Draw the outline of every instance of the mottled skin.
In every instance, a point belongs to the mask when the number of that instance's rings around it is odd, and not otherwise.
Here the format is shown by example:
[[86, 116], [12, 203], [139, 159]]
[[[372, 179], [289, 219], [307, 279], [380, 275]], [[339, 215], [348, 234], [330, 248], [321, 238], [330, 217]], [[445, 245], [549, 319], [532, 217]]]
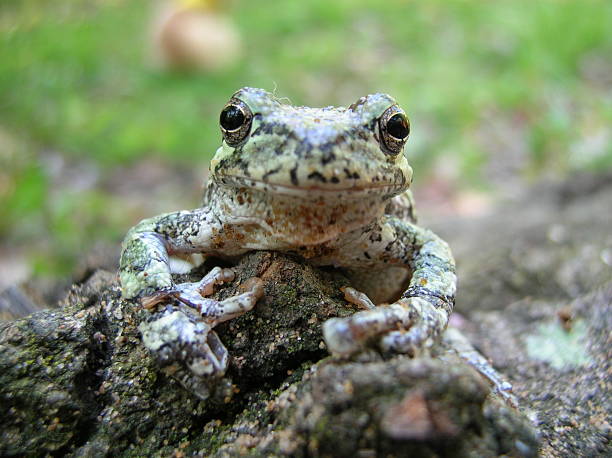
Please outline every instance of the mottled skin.
[[[198, 377], [223, 374], [226, 355], [208, 358], [204, 343], [215, 333], [210, 330], [216, 323], [250, 310], [262, 293], [259, 283], [232, 302], [220, 303], [202, 297], [210, 293], [188, 284], [174, 285], [169, 266], [169, 255], [201, 253], [223, 257], [240, 255], [252, 250], [274, 250], [296, 253], [315, 265], [330, 265], [345, 268], [357, 279], [368, 279], [354, 285], [367, 293], [376, 303], [392, 301], [389, 305], [376, 306], [347, 294], [348, 298], [368, 309], [347, 318], [331, 319], [324, 324], [324, 338], [331, 353], [341, 355], [353, 354], [368, 345], [375, 345], [383, 350], [413, 354], [429, 346], [446, 326], [453, 307], [456, 282], [454, 260], [446, 243], [430, 231], [415, 225], [409, 187], [412, 180], [412, 170], [402, 152], [407, 136], [391, 127], [390, 117], [403, 112], [389, 95], [381, 94], [368, 95], [347, 108], [321, 108], [295, 107], [282, 103], [271, 94], [259, 89], [243, 88], [234, 94], [228, 103], [246, 115], [243, 123], [224, 130], [223, 113], [221, 119], [224, 140], [211, 162], [210, 175], [203, 206], [194, 210], [169, 213], [145, 220], [130, 230], [123, 244], [120, 272], [124, 298], [140, 298], [149, 306], [170, 295], [191, 305], [204, 315], [202, 319], [190, 318], [190, 328], [185, 330], [182, 319], [164, 316], [164, 325], [147, 323], [141, 325], [146, 345], [154, 352], [179, 346], [181, 351], [171, 351], [163, 358], [186, 358], [194, 366], [190, 349], [198, 347], [198, 360], [206, 365], [191, 371]], [[223, 281], [211, 280], [210, 285]], [[216, 313], [206, 313], [212, 307]]]

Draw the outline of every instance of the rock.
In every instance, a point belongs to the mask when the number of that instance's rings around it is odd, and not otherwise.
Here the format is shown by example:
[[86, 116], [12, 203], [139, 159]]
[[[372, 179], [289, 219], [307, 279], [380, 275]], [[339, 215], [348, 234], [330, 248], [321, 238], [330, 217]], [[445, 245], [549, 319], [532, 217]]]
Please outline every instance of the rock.
[[[344, 301], [339, 288], [349, 283], [339, 271], [312, 268], [289, 256], [263, 252], [246, 255], [237, 266], [238, 278], [215, 293], [220, 299], [234, 294], [249, 277], [262, 277], [266, 295], [250, 313], [215, 328], [234, 359], [214, 395], [202, 402], [160, 370], [142, 345], [137, 327], [144, 310], [120, 299], [115, 273], [98, 271], [73, 288], [59, 308], [0, 324], [0, 401], [3, 416], [0, 443], [0, 455], [61, 455], [84, 456], [128, 455], [141, 456], [233, 455], [339, 456], [534, 456], [538, 441], [531, 423], [535, 420], [541, 436], [541, 453], [548, 455], [610, 455], [610, 344], [612, 286], [609, 255], [612, 246], [609, 204], [612, 199], [612, 179], [577, 178], [569, 185], [544, 186], [534, 194], [479, 221], [449, 222], [436, 228], [450, 240], [459, 261], [460, 291], [456, 324], [513, 384], [522, 410], [513, 409], [495, 397], [482, 377], [448, 349], [439, 345], [430, 356], [412, 359], [400, 355], [386, 359], [371, 351], [347, 361], [328, 357], [321, 335], [321, 323], [329, 317], [354, 313], [352, 306]], [[554, 356], [566, 348], [573, 349], [561, 359]], [[541, 342], [552, 342], [547, 350]]]
[[234, 295], [245, 280], [256, 275], [264, 281], [266, 296], [252, 312], [216, 328], [233, 358], [229, 371], [212, 397], [202, 402], [161, 371], [141, 344], [137, 325], [144, 311], [135, 305], [121, 300], [115, 275], [101, 270], [80, 286], [74, 286], [62, 307], [3, 324], [0, 330], [0, 400], [5, 410], [1, 452], [8, 455], [53, 453], [80, 456], [117, 455], [128, 451], [136, 455], [207, 454], [227, 455], [248, 452], [253, 454], [320, 455], [400, 450], [447, 455], [456, 450], [477, 450], [490, 456], [518, 451], [513, 443], [524, 443], [530, 455], [536, 450], [535, 436], [523, 416], [492, 398], [481, 376], [456, 357], [411, 360], [400, 356], [385, 360], [373, 353], [349, 362], [328, 357], [321, 335], [321, 323], [331, 316], [353, 314], [352, 306], [344, 301], [339, 287], [349, 283], [338, 271], [314, 269], [292, 258], [273, 253], [260, 252], [245, 256], [237, 267], [237, 279], [216, 293], [219, 298]]
[[541, 452], [547, 456], [573, 456], [612, 455], [610, 421], [612, 411], [612, 378], [610, 335], [612, 326], [612, 173], [602, 174], [580, 174], [565, 182], [557, 183], [544, 182], [526, 190], [516, 202], [503, 205], [494, 213], [478, 220], [445, 221], [434, 228], [449, 241], [457, 258], [459, 284], [456, 310], [465, 318], [464, 333], [511, 381], [522, 406], [532, 410], [542, 437]]
[[[254, 438], [257, 444], [253, 451], [255, 455], [328, 456], [536, 456], [537, 441], [529, 422], [515, 411], [489, 395], [490, 389], [481, 376], [457, 358], [443, 361], [428, 358], [410, 359], [406, 357], [396, 357], [387, 361], [379, 360], [342, 363], [332, 360], [323, 361], [299, 383], [286, 389], [268, 408], [279, 415], [274, 429], [267, 435]], [[238, 437], [233, 443], [220, 448], [220, 455], [237, 455], [244, 451]]]

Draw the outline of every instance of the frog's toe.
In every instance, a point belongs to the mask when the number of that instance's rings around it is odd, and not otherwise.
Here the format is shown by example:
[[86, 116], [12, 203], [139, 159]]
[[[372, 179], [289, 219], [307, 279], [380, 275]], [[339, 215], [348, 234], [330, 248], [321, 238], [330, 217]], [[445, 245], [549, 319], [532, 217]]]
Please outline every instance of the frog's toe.
[[228, 365], [229, 353], [214, 330], [210, 331], [207, 336], [206, 342], [202, 347], [203, 351], [196, 354], [187, 362], [187, 366], [193, 374], [201, 377], [223, 375]]
[[323, 328], [323, 335], [329, 351], [333, 354], [340, 355], [349, 355], [358, 351], [368, 344], [373, 338], [390, 331], [409, 326], [411, 318], [410, 312], [404, 304], [396, 303], [391, 305], [379, 306], [360, 312], [346, 318], [333, 318], [325, 322]]
[[202, 309], [203, 316], [213, 320], [214, 324], [229, 320], [239, 316], [249, 311], [254, 307], [256, 303], [264, 294], [263, 283], [261, 279], [254, 277], [243, 284], [242, 289], [246, 291], [241, 294], [231, 297], [222, 301], [217, 301], [207, 300], [207, 307]]
[[333, 318], [326, 321], [323, 325], [323, 335], [329, 352], [336, 355], [349, 355], [358, 351], [361, 347], [361, 343], [353, 334], [350, 327], [350, 323], [346, 319], [340, 318]]
[[392, 331], [387, 333], [381, 337], [379, 344], [380, 348], [385, 352], [410, 355], [415, 356], [432, 345], [434, 341], [444, 328], [446, 324], [446, 316], [444, 312], [434, 307], [428, 302], [419, 298], [409, 298], [413, 320], [410, 327]]
[[226, 268], [215, 267], [203, 277], [197, 285], [198, 292], [205, 297], [213, 294], [214, 290], [214, 286], [222, 284], [234, 280], [235, 276], [235, 273], [232, 269]]
[[344, 295], [344, 299], [348, 302], [359, 307], [364, 310], [374, 309], [376, 306], [365, 293], [359, 291], [349, 286], [345, 286], [340, 288]]
[[142, 335], [143, 343], [155, 358], [162, 370], [176, 379], [185, 387], [203, 399], [208, 397], [209, 389], [213, 382], [224, 375], [228, 365], [228, 352], [210, 325], [193, 314], [180, 309], [169, 308], [164, 311], [153, 316], [147, 321], [140, 324], [139, 329]]
[[385, 352], [397, 354], [405, 354], [413, 357], [419, 354], [423, 349], [427, 347], [427, 336], [425, 331], [417, 326], [407, 330], [393, 331], [381, 337], [380, 342], [380, 348]]
[[[228, 269], [214, 268], [201, 282], [195, 283], [185, 283], [176, 285], [176, 299], [186, 305], [198, 311], [203, 319], [210, 325], [214, 326], [219, 323], [240, 316], [253, 308], [257, 301], [264, 295], [263, 282], [258, 278], [254, 277], [246, 281], [241, 288], [244, 292], [221, 301], [211, 299], [204, 297], [202, 290], [202, 284], [206, 288], [210, 287], [212, 292], [213, 283], [218, 284], [220, 279], [224, 282], [233, 279], [234, 273]], [[209, 294], [207, 289], [204, 293]]]

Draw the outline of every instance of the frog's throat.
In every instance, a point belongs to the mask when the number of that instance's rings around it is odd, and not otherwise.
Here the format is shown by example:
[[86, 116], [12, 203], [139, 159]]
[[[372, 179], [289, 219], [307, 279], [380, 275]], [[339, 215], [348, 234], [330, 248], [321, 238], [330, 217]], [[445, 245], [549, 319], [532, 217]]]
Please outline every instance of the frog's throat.
[[214, 177], [214, 181], [220, 186], [232, 188], [248, 188], [266, 193], [281, 195], [309, 200], [324, 198], [345, 199], [361, 199], [368, 196], [380, 196], [381, 199], [386, 200], [407, 190], [410, 183], [405, 180], [398, 181], [397, 183], [369, 183], [365, 184], [361, 183], [348, 186], [340, 183], [335, 186], [303, 186], [305, 187], [282, 184], [276, 184], [245, 177], [228, 175], [224, 175]]
[[386, 203], [379, 195], [368, 195], [358, 199], [337, 198], [337, 193], [328, 193], [317, 198], [306, 199], [301, 195], [295, 196], [266, 192], [251, 188], [236, 188], [219, 186], [211, 183], [208, 188], [206, 201], [222, 224], [249, 226], [257, 226], [257, 230], [243, 230], [241, 237], [242, 246], [260, 249], [264, 246], [268, 249], [285, 249], [289, 247], [314, 245], [327, 242], [341, 235], [371, 224], [383, 216]]

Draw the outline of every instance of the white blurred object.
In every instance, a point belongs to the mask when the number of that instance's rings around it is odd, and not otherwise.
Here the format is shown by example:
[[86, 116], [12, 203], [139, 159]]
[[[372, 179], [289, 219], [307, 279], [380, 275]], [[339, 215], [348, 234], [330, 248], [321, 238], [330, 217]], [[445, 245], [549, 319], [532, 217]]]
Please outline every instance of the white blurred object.
[[211, 1], [204, 1], [182, 0], [184, 1], [165, 2], [159, 6], [152, 25], [152, 52], [155, 63], [164, 68], [209, 71], [215, 71], [225, 69], [237, 61], [241, 53], [241, 41], [239, 33], [235, 25], [227, 15], [217, 9], [217, 2]]

